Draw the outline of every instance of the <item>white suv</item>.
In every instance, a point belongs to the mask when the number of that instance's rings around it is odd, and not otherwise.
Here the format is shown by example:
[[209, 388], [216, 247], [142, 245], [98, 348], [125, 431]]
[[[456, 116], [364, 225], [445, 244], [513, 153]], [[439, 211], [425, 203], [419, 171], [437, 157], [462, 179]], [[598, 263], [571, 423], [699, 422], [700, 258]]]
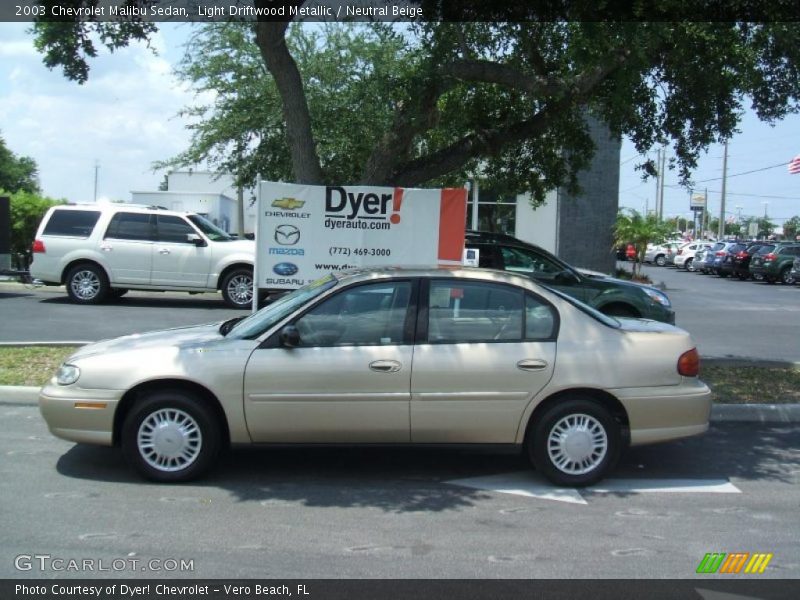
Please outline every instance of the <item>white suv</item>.
[[49, 209], [39, 227], [33, 246], [34, 260], [30, 267], [31, 277], [49, 285], [65, 285], [71, 301], [84, 304], [93, 304], [120, 297], [130, 289], [145, 290], [202, 292], [221, 290], [225, 303], [234, 308], [249, 308], [253, 299], [253, 268], [256, 244], [252, 241], [236, 239], [215, 226], [201, 215], [128, 204], [93, 205], [63, 205]]

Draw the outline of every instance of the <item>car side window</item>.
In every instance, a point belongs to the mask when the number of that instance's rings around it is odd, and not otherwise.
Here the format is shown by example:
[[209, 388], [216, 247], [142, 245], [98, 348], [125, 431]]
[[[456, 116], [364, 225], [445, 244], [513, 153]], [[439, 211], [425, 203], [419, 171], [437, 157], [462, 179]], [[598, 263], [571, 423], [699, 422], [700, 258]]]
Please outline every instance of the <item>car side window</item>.
[[54, 210], [51, 215], [43, 231], [43, 235], [52, 235], [73, 237], [88, 238], [91, 234], [100, 216], [100, 211], [66, 210]]
[[526, 340], [536, 341], [551, 340], [555, 338], [557, 322], [555, 309], [550, 305], [535, 297], [530, 295], [526, 295], [525, 300], [525, 336]]
[[523, 336], [523, 290], [488, 282], [467, 282], [456, 280], [436, 280], [431, 282], [428, 303], [428, 341], [435, 343], [452, 343], [506, 341], [521, 341]]
[[153, 231], [151, 215], [144, 213], [132, 213], [118, 212], [112, 218], [106, 231], [105, 239], [113, 239], [147, 241], [153, 239]]
[[518, 248], [505, 246], [500, 248], [506, 270], [531, 276], [535, 276], [538, 274], [555, 274], [564, 270], [561, 267], [541, 254]]
[[400, 281], [362, 285], [347, 289], [334, 295], [306, 313], [295, 322], [300, 338], [300, 347], [384, 345], [395, 345], [403, 343], [405, 324], [411, 293], [411, 283], [407, 281]]
[[176, 243], [190, 243], [187, 237], [188, 234], [197, 234], [196, 230], [186, 221], [180, 217], [168, 215], [157, 215], [157, 240], [161, 242]]

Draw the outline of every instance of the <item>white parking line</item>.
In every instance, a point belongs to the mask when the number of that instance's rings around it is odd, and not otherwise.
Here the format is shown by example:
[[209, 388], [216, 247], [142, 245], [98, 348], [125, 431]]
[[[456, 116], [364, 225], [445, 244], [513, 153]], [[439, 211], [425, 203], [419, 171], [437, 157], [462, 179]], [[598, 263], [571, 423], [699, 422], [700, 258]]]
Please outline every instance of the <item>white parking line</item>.
[[[443, 483], [488, 491], [575, 504], [588, 504], [578, 489], [556, 487], [535, 473], [523, 471], [488, 476], [451, 480]], [[593, 487], [585, 488], [585, 492], [598, 493], [720, 493], [737, 494], [742, 492], [726, 479], [608, 479]]]

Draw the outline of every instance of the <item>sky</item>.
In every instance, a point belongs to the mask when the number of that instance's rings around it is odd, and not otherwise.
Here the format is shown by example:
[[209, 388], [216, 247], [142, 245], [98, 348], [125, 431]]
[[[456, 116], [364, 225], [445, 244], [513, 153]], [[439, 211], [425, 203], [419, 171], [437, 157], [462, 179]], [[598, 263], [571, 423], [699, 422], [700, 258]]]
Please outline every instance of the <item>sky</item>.
[[[150, 43], [157, 51], [156, 55], [140, 43], [112, 54], [103, 51], [92, 61], [89, 81], [82, 86], [65, 78], [59, 69], [48, 71], [34, 47], [28, 24], [0, 23], [0, 133], [13, 153], [33, 157], [39, 166], [41, 184], [45, 195], [75, 202], [92, 202], [94, 195], [95, 164], [99, 165], [97, 191], [98, 199], [129, 200], [131, 191], [156, 190], [165, 172], [153, 172], [152, 163], [172, 157], [188, 147], [190, 137], [185, 121], [176, 116], [180, 109], [197, 101], [192, 91], [174, 77], [173, 70], [183, 52], [182, 48], [194, 24], [162, 24]], [[738, 134], [729, 142], [727, 216], [762, 216], [765, 211], [777, 224], [794, 215], [800, 215], [800, 175], [789, 175], [785, 164], [800, 153], [800, 116], [793, 115], [773, 127], [760, 122], [752, 112], [745, 112]], [[631, 143], [624, 140], [621, 154], [620, 205], [642, 210], [654, 208], [655, 182], [651, 179], [643, 182], [635, 166], [640, 159]], [[708, 188], [709, 206], [713, 215], [719, 215], [723, 146], [714, 144], [701, 159], [693, 177], [698, 192]], [[666, 172], [664, 216], [689, 216], [689, 191], [679, 186], [677, 171]]]

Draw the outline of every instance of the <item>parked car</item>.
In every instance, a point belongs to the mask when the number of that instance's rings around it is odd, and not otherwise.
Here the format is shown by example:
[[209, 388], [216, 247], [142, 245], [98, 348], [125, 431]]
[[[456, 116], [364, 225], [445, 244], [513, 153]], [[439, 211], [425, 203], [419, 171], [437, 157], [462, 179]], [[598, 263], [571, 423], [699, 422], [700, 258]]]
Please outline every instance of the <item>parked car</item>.
[[225, 303], [234, 308], [249, 308], [253, 298], [253, 270], [255, 247], [254, 241], [235, 239], [198, 214], [170, 211], [158, 208], [126, 204], [98, 205], [59, 205], [49, 209], [39, 226], [33, 245], [34, 260], [30, 268], [31, 276], [47, 285], [65, 285], [68, 296], [74, 303], [95, 304], [118, 298], [131, 289], [142, 290], [199, 292], [221, 291]]
[[632, 261], [636, 259], [636, 252], [634, 244], [627, 244], [622, 246], [617, 247], [616, 252], [616, 256], [617, 260], [622, 261]]
[[763, 242], [749, 242], [743, 250], [738, 251], [733, 258], [733, 274], [741, 280], [746, 280], [752, 278], [749, 268], [752, 257], [765, 243]]
[[608, 315], [647, 318], [674, 324], [675, 315], [668, 296], [656, 288], [609, 277], [601, 273], [585, 271], [570, 266], [542, 248], [507, 235], [484, 232], [466, 231], [466, 248], [479, 250], [479, 266], [509, 271], [527, 276], [570, 295]]
[[675, 254], [674, 263], [678, 269], [683, 268], [690, 272], [694, 272], [695, 268], [695, 264], [694, 263], [697, 252], [709, 248], [713, 245], [714, 242], [694, 241], [686, 243], [679, 247]]
[[790, 274], [794, 282], [796, 283], [800, 281], [800, 257], [794, 259], [792, 267]]
[[722, 250], [717, 251], [715, 258], [715, 271], [717, 275], [724, 278], [734, 274], [735, 266], [734, 260], [738, 253], [745, 251], [747, 247], [747, 243], [743, 242], [734, 242], [725, 244]]
[[40, 410], [53, 435], [80, 443], [120, 446], [127, 460], [145, 477], [166, 483], [196, 478], [210, 468], [221, 449], [230, 444], [500, 444], [520, 449], [542, 474], [558, 485], [588, 485], [610, 472], [623, 447], [677, 439], [706, 432], [711, 404], [709, 389], [698, 379], [699, 357], [689, 333], [670, 325], [651, 321], [608, 317], [567, 295], [515, 274], [470, 268], [434, 269], [383, 268], [328, 275], [283, 297], [253, 315], [220, 323], [129, 336], [84, 346], [66, 360], [40, 394]]
[[679, 242], [666, 242], [662, 244], [652, 245], [648, 245], [644, 258], [644, 262], [649, 263], [653, 263], [658, 266], [665, 266], [673, 263], [675, 254], [679, 245]]
[[724, 242], [715, 242], [712, 246], [701, 253], [699, 250], [694, 260], [695, 266], [695, 270], [704, 274], [708, 274], [712, 272], [713, 262], [715, 258], [715, 253], [724, 246]]
[[784, 284], [789, 285], [793, 284], [794, 280], [791, 274], [792, 265], [795, 257], [800, 256], [800, 244], [796, 243], [764, 245], [751, 260], [750, 271], [755, 275], [760, 275], [769, 283], [774, 283], [779, 280]]

